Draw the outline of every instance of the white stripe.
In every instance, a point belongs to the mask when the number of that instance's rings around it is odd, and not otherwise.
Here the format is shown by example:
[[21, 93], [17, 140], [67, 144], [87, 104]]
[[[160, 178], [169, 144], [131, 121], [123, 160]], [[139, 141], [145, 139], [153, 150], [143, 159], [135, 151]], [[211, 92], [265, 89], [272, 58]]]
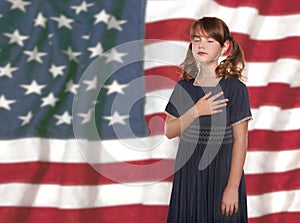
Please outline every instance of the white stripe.
[[13, 140], [4, 140], [0, 141], [0, 163], [29, 162], [37, 161], [71, 163], [100, 163], [123, 162], [136, 160], [159, 159], [174, 159], [178, 143], [178, 138], [169, 140], [163, 135], [158, 135], [158, 136], [139, 138], [135, 138], [122, 140], [118, 139], [114, 140], [107, 140], [99, 142], [89, 142], [82, 140], [70, 139], [66, 140], [54, 139], [28, 138]]
[[286, 109], [281, 109], [280, 107], [270, 106], [261, 106], [260, 108], [251, 110], [253, 116], [253, 120], [249, 122], [249, 130], [259, 130], [257, 129], [264, 130], [281, 131], [292, 130], [299, 130], [300, 128], [300, 124], [299, 120], [300, 114], [300, 108]]
[[246, 63], [245, 71], [244, 75], [248, 77], [248, 81], [246, 83], [247, 86], [254, 86], [252, 87], [261, 86], [266, 86], [270, 83], [282, 83], [291, 85], [291, 87], [300, 87], [300, 78], [298, 78], [300, 69], [300, 60], [294, 59], [280, 59], [275, 62], [272, 62]]
[[273, 16], [264, 16], [258, 15], [258, 12], [256, 8], [248, 7], [243, 7], [231, 8], [222, 6], [211, 0], [191, 1], [193, 0], [177, 0], [175, 1], [148, 1], [146, 9], [146, 23], [170, 19], [184, 18], [193, 19], [197, 19], [203, 16], [215, 16], [220, 18], [226, 22], [232, 32], [236, 32], [240, 33], [249, 34], [252, 39], [263, 40], [272, 40], [295, 36], [300, 36], [300, 27], [299, 22], [300, 18], [300, 14]]
[[137, 182], [136, 184], [115, 184], [96, 186], [67, 186], [40, 184], [42, 185], [17, 183], [5, 184], [0, 185], [0, 191], [1, 197], [0, 202], [0, 206], [12, 206], [35, 207], [50, 207], [64, 209], [93, 208], [100, 207], [106, 207], [118, 205], [143, 204], [148, 205], [154, 204], [159, 205], [167, 205], [169, 200], [171, 183], [166, 182], [154, 183], [150, 184], [150, 183]]
[[[274, 62], [256, 62], [246, 63], [244, 75], [248, 77], [247, 86], [266, 86], [270, 83], [283, 83], [291, 85], [291, 87], [300, 87], [300, 78], [298, 78], [299, 73], [300, 69], [300, 60], [294, 59], [283, 58], [278, 60]], [[144, 70], [162, 66], [179, 66], [183, 61], [186, 55], [187, 50], [188, 46], [188, 42], [178, 41], [163, 41], [154, 43], [145, 46], [145, 59]], [[220, 58], [221, 60], [225, 58]]]
[[[108, 207], [120, 205], [142, 204], [147, 205], [168, 205], [171, 191], [172, 184], [167, 182], [162, 182], [158, 183], [142, 183], [135, 185], [116, 184], [96, 186], [65, 186], [41, 184], [42, 185], [14, 183], [0, 185], [0, 191], [1, 197], [0, 202], [0, 206], [46, 207], [64, 209], [81, 209], [103, 207]], [[248, 212], [249, 218], [259, 217], [268, 214], [284, 212], [295, 212], [300, 211], [300, 190], [287, 191], [275, 192], [260, 195], [252, 195], [247, 197], [248, 201]]]
[[283, 172], [293, 170], [300, 168], [300, 149], [295, 150], [283, 151], [278, 152], [264, 151], [251, 151], [247, 153], [247, 155], [245, 165], [245, 173], [248, 174], [259, 174], [266, 173]]
[[249, 196], [248, 197], [248, 214], [250, 218], [259, 217], [263, 216], [264, 215], [285, 212], [299, 212], [300, 210], [300, 190], [293, 190], [291, 191], [286, 191], [274, 192], [261, 195]]
[[181, 64], [184, 59], [185, 56], [188, 48], [188, 42], [182, 41], [164, 41], [152, 40], [155, 41], [150, 44], [145, 45], [144, 50], [145, 53], [144, 58], [144, 69], [147, 69], [159, 66], [177, 66]]
[[[85, 152], [85, 149], [80, 150], [77, 146], [76, 140], [67, 140], [67, 143], [63, 140], [49, 139], [27, 138], [8, 142], [6, 141], [0, 141], [0, 163], [34, 162], [35, 161], [55, 162], [64, 163], [102, 163], [136, 161], [150, 159], [162, 159], [162, 162], [167, 161], [164, 159], [174, 159], [177, 151], [178, 143], [178, 139], [170, 140], [164, 142], [157, 148], [153, 149], [153, 139], [147, 138], [144, 139], [144, 146], [140, 149], [134, 148], [134, 150], [130, 144], [125, 145], [123, 141], [113, 140], [105, 141], [104, 149], [100, 149], [95, 143], [84, 144], [89, 148], [89, 153], [85, 156], [89, 159], [85, 159], [81, 152]], [[258, 174], [268, 172], [283, 172], [300, 168], [300, 149], [296, 150], [270, 152], [264, 151], [249, 151], [246, 158], [245, 169], [246, 174]], [[145, 148], [149, 148], [151, 149], [145, 152]], [[48, 145], [48, 147], [43, 147], [43, 145]], [[159, 165], [164, 163], [157, 163]]]

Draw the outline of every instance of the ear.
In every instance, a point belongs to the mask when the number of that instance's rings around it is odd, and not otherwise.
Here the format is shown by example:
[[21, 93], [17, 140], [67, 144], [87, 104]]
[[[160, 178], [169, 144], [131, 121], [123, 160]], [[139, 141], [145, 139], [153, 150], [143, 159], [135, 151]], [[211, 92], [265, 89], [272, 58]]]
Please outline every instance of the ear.
[[227, 53], [230, 46], [230, 41], [227, 40], [224, 44], [224, 46], [222, 48], [221, 54], [223, 55]]

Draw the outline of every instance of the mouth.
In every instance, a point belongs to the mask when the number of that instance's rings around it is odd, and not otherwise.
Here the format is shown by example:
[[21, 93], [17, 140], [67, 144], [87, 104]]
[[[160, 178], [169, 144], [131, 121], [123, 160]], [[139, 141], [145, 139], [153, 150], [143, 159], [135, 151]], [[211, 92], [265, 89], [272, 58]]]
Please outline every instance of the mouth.
[[201, 56], [202, 55], [207, 55], [207, 53], [203, 52], [198, 52], [197, 54]]

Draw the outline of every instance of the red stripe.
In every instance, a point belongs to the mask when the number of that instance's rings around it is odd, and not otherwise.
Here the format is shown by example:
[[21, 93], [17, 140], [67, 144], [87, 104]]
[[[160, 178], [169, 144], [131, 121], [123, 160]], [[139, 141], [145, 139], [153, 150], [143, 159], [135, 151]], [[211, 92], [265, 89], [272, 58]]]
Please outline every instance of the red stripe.
[[295, 170], [281, 173], [274, 173], [252, 174], [246, 174], [246, 178], [247, 192], [248, 195], [257, 195], [265, 193], [280, 191], [289, 190], [299, 190], [300, 188], [300, 181], [294, 179], [300, 179], [300, 169]]
[[[89, 164], [75, 164], [53, 163], [38, 162], [11, 164], [1, 164], [0, 169], [1, 179], [0, 183], [12, 183], [16, 182], [21, 183], [46, 184], [71, 185], [101, 185], [118, 183], [145, 182], [159, 182], [163, 181], [168, 182], [172, 182], [174, 164], [174, 160], [163, 160], [163, 164], [156, 167], [150, 166], [153, 163], [158, 161], [150, 160], [134, 162], [130, 162], [136, 166], [130, 168], [126, 167], [121, 163], [105, 164], [100, 166], [107, 169], [104, 176], [95, 171]], [[247, 188], [247, 195], [254, 195], [278, 191], [300, 189], [300, 181], [296, 180], [300, 178], [300, 169], [290, 171], [281, 173], [278, 173], [246, 174]], [[63, 172], [65, 174], [59, 174]]]
[[[249, 35], [242, 34], [238, 33], [232, 33], [232, 35], [239, 43], [244, 50], [245, 56], [246, 61], [251, 62], [266, 62], [275, 61], [281, 58], [291, 58], [300, 59], [299, 49], [294, 46], [300, 45], [300, 37], [288, 37], [283, 39], [275, 40], [255, 40], [251, 39]], [[146, 24], [146, 39], [174, 40], [189, 41], [189, 32], [188, 30], [191, 24], [195, 20], [189, 19], [174, 19], [170, 20], [167, 20], [149, 23]]]
[[249, 219], [249, 223], [299, 223], [300, 216], [300, 212], [287, 212], [283, 213], [284, 212], [280, 213], [272, 214], [256, 218], [251, 218]]
[[257, 0], [242, 0], [244, 1], [236, 0], [214, 0], [218, 3], [224, 6], [236, 8], [239, 7], [252, 7], [258, 10], [259, 14], [262, 15], [269, 15], [273, 16], [278, 15], [297, 14], [300, 13], [300, 5], [299, 5], [297, 0], [289, 0], [285, 1], [279, 0], [263, 0], [265, 1]]
[[154, 160], [149, 160], [130, 162], [122, 162], [106, 164], [102, 164], [97, 166], [92, 166], [86, 163], [81, 164], [69, 163], [37, 162], [18, 163], [8, 164], [0, 164], [0, 183], [9, 183], [16, 182], [40, 184], [78, 185], [100, 185], [116, 183], [122, 183], [148, 181], [154, 182], [155, 181], [171, 181], [174, 165], [174, 159]]
[[[0, 207], [0, 221], [7, 223], [41, 223], [39, 222], [48, 223], [56, 222], [71, 223], [83, 223], [81, 222], [96, 223], [102, 222], [109, 223], [114, 223], [118, 222], [127, 223], [137, 222], [150, 223], [156, 222], [157, 223], [162, 223], [166, 221], [168, 206], [161, 206], [157, 205], [155, 206], [133, 205], [126, 205], [122, 206], [117, 206], [102, 208], [69, 210], [65, 209], [45, 208], [17, 207]], [[292, 223], [299, 223], [300, 216], [300, 212], [287, 212], [281, 213], [272, 214], [256, 218], [249, 218], [249, 223], [281, 223], [285, 222]]]
[[277, 83], [271, 83], [264, 87], [248, 87], [249, 94], [250, 96], [251, 108], [257, 108], [264, 105], [275, 106], [277, 106], [283, 109], [288, 109], [298, 107], [300, 107], [300, 87], [289, 87], [291, 86], [287, 84]]
[[249, 140], [249, 150], [252, 151], [279, 151], [290, 150], [299, 149], [300, 147], [300, 130], [279, 131], [263, 130], [252, 130], [254, 131], [249, 131], [248, 136]]
[[[148, 77], [147, 79], [146, 77], [146, 92], [149, 92], [157, 90], [168, 89], [172, 89], [179, 80], [180, 79], [181, 71], [179, 67], [173, 66], [159, 66], [161, 67], [157, 67], [145, 70], [144, 75]], [[161, 81], [157, 81], [158, 77], [157, 79], [151, 78], [151, 76], [157, 77], [155, 76], [161, 77]]]
[[126, 205], [122, 206], [117, 206], [102, 208], [94, 208], [69, 210], [67, 209], [46, 208], [16, 207], [0, 207], [0, 222], [7, 223], [51, 223], [55, 222], [68, 223], [99, 223], [103, 222], [108, 223], [115, 223], [119, 222], [126, 223], [141, 222], [146, 223], [161, 222], [165, 222], [167, 214], [168, 206], [163, 206], [155, 205], [157, 206], [134, 205]]

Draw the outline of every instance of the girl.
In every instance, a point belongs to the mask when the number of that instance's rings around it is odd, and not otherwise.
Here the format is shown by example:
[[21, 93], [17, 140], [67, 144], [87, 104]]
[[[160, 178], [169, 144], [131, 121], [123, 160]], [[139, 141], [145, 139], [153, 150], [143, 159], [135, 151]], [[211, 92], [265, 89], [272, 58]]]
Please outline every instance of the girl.
[[[241, 82], [244, 65], [244, 55], [242, 49], [230, 34], [228, 27], [222, 20], [214, 17], [205, 17], [194, 22], [191, 27], [190, 32], [191, 41], [186, 57], [182, 65], [182, 79], [176, 85], [166, 107], [167, 116], [165, 126], [165, 133], [168, 138], [180, 136], [179, 148], [176, 156], [175, 171], [167, 221], [169, 223], [247, 223], [247, 216], [246, 189], [243, 169], [247, 148], [248, 121], [251, 117], [248, 93], [245, 84]], [[219, 57], [230, 50], [229, 55], [219, 64]]]

